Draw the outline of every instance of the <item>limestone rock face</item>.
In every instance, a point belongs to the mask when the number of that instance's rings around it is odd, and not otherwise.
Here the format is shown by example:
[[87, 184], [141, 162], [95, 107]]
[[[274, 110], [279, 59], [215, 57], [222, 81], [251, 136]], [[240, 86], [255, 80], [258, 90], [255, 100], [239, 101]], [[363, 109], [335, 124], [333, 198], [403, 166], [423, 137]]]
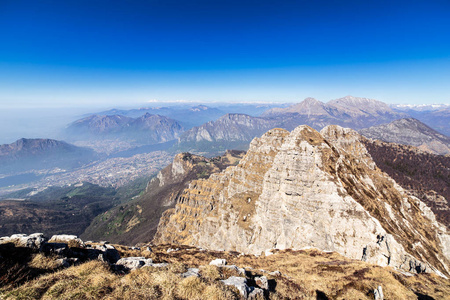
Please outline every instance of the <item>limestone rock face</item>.
[[204, 248], [230, 250], [248, 253], [259, 254], [267, 249], [277, 249], [314, 247], [328, 251], [335, 251], [348, 257], [363, 260], [385, 266], [390, 266], [410, 272], [434, 272], [442, 274], [449, 274], [448, 235], [445, 227], [436, 221], [432, 212], [418, 199], [410, 196], [386, 174], [378, 169], [362, 143], [360, 135], [355, 131], [337, 126], [327, 126], [320, 133], [307, 126], [299, 126], [291, 132], [281, 129], [274, 129], [253, 140], [246, 155], [237, 166], [233, 166], [206, 179], [192, 181], [189, 187], [178, 197], [175, 209], [168, 210], [161, 219], [155, 238], [156, 243], [175, 243], [193, 245]]

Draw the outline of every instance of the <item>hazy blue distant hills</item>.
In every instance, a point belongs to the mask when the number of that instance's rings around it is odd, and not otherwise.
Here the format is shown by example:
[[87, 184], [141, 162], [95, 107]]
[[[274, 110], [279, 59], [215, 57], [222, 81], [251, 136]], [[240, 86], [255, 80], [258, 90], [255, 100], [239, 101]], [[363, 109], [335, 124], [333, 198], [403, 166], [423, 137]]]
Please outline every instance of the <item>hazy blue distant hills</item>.
[[435, 104], [433, 105], [391, 105], [394, 111], [401, 112], [419, 120], [424, 123], [436, 130], [450, 137], [450, 105], [440, 104]]
[[447, 136], [438, 132], [416, 119], [412, 118], [406, 118], [404, 119], [396, 120], [390, 123], [371, 127], [360, 130], [360, 133], [365, 136], [373, 139], [377, 139], [382, 141], [400, 144], [415, 146], [419, 148], [436, 154], [440, 154], [444, 155], [450, 153], [450, 138]]
[[87, 140], [118, 139], [126, 141], [131, 141], [143, 144], [155, 144], [169, 141], [177, 138], [180, 133], [184, 131], [183, 127], [176, 121], [170, 118], [163, 116], [146, 113], [139, 117], [135, 118], [119, 115], [94, 115], [75, 121], [68, 126], [65, 131], [65, 137], [70, 141]]
[[0, 145], [0, 173], [4, 174], [34, 169], [48, 169], [57, 167], [65, 169], [78, 167], [97, 158], [95, 152], [89, 149], [75, 146], [62, 141], [50, 139], [28, 139], [22, 138], [13, 143], [9, 144]]
[[285, 108], [274, 108], [269, 110], [262, 114], [262, 117], [275, 119], [280, 127], [290, 130], [301, 124], [305, 124], [319, 130], [328, 125], [338, 125], [355, 129], [360, 129], [389, 122], [401, 118], [406, 117], [406, 113], [396, 112], [383, 102], [372, 99], [347, 96], [324, 103], [313, 98], [307, 98], [300, 103], [289, 106]]

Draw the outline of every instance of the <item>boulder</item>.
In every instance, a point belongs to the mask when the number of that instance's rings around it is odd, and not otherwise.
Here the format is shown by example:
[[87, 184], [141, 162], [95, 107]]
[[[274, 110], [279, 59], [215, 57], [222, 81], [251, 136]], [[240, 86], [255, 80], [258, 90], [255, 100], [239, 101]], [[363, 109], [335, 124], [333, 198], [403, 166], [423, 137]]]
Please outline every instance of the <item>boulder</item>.
[[216, 260], [212, 260], [209, 264], [209, 265], [222, 266], [226, 265], [227, 263], [228, 262], [224, 259], [214, 259]]
[[122, 266], [129, 270], [134, 270], [140, 268], [144, 266], [152, 266], [152, 259], [147, 259], [144, 257], [125, 257], [127, 258], [123, 258], [119, 259], [116, 263], [116, 266]]
[[69, 235], [63, 234], [61, 235], [53, 235], [49, 241], [47, 242], [52, 243], [65, 243], [69, 245], [71, 247], [85, 247], [85, 246], [84, 242], [75, 235]]
[[238, 277], [232, 276], [225, 280], [220, 280], [226, 285], [233, 286], [237, 288], [239, 291], [242, 297], [243, 297], [246, 299], [247, 299], [249, 294], [250, 288], [247, 284], [247, 279], [243, 277]]

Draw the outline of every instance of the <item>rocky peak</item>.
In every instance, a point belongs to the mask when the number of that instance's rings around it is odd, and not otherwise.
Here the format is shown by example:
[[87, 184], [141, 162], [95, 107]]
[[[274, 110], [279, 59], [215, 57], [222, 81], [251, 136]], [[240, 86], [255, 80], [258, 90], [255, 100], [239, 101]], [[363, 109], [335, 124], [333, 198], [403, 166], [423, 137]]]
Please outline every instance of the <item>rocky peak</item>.
[[360, 135], [355, 131], [337, 126], [327, 126], [320, 133], [305, 125], [296, 128], [291, 132], [281, 129], [271, 130], [251, 142], [248, 152], [238, 165], [229, 168], [206, 179], [192, 181], [176, 200], [177, 206], [163, 215], [154, 240], [159, 243], [176, 243], [193, 245], [211, 249], [221, 249], [258, 254], [267, 249], [277, 249], [315, 247], [325, 250], [338, 252], [348, 257], [405, 270], [409, 272], [432, 272], [449, 274], [450, 239], [445, 227], [437, 223], [432, 212], [418, 199], [410, 196], [387, 175], [378, 169], [362, 143]]

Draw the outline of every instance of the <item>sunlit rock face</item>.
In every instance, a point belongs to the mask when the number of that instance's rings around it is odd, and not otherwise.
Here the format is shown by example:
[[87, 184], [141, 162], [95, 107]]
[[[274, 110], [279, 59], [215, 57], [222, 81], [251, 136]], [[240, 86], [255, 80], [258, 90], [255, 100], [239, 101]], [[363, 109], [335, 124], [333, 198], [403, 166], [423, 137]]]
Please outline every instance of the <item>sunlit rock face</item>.
[[437, 223], [432, 212], [416, 198], [410, 196], [386, 174], [378, 169], [361, 141], [361, 136], [355, 131], [337, 126], [327, 126], [320, 133], [307, 126], [299, 126], [291, 132], [281, 129], [272, 129], [259, 138], [253, 140], [246, 155], [237, 166], [230, 167], [205, 179], [192, 181], [189, 187], [177, 199], [176, 207], [166, 212], [161, 219], [155, 239], [159, 243], [175, 243], [193, 245], [210, 249], [232, 250], [247, 253], [259, 254], [267, 249], [316, 247], [322, 250], [335, 251], [351, 258], [363, 260], [384, 266], [390, 266], [410, 272], [433, 272], [448, 274], [449, 258], [449, 237], [444, 227]]

